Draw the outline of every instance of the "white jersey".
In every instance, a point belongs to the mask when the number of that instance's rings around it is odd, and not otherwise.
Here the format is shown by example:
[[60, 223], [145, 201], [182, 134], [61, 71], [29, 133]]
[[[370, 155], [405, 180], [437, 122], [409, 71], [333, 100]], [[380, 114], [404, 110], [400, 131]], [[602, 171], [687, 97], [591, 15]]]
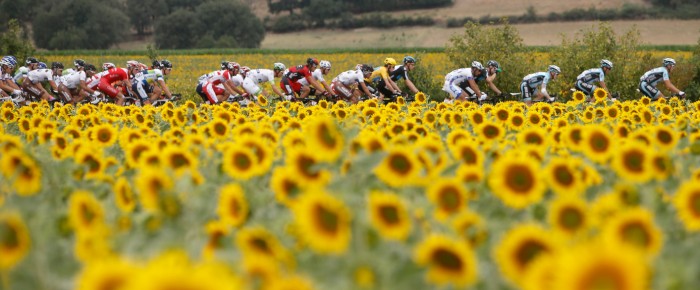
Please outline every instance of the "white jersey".
[[361, 71], [357, 70], [351, 70], [343, 72], [342, 73], [335, 77], [333, 81], [337, 81], [341, 83], [346, 86], [364, 82], [364, 75]]
[[238, 87], [242, 85], [244, 80], [243, 76], [241, 74], [237, 74], [230, 79], [236, 87]]
[[473, 77], [471, 68], [462, 68], [453, 71], [449, 73], [445, 76], [445, 82], [446, 84], [453, 83], [457, 84], [463, 82], [463, 81], [474, 80], [474, 77]]
[[86, 73], [83, 71], [73, 71], [73, 72], [63, 76], [63, 84], [70, 89], [74, 89], [80, 86], [81, 81], [85, 81], [87, 80]]
[[[325, 81], [322, 71], [320, 68], [318, 68], [312, 72], [312, 76], [317, 82], [321, 82]], [[309, 84], [306, 78], [302, 78], [297, 81], [297, 82], [303, 86], [308, 86]]]
[[45, 82], [50, 80], [54, 80], [54, 78], [52, 70], [48, 69], [38, 69], [29, 72], [27, 78], [34, 83]]
[[250, 79], [254, 84], [258, 84], [268, 82], [273, 85], [274, 85], [274, 71], [267, 69], [256, 69], [249, 72], [248, 72], [246, 76], [246, 80]]
[[99, 84], [102, 76], [108, 73], [106, 72], [108, 71], [104, 71], [94, 75], [90, 78], [86, 80], [87, 85], [90, 89], [95, 90]]

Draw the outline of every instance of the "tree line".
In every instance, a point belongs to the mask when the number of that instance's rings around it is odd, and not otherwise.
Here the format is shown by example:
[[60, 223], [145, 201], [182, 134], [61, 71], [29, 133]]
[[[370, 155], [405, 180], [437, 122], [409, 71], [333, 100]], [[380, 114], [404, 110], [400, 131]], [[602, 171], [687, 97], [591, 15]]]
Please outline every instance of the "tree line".
[[[17, 19], [24, 28], [31, 27], [34, 42], [37, 47], [48, 49], [106, 49], [125, 40], [134, 30], [138, 37], [153, 33], [158, 48], [170, 49], [207, 47], [212, 48], [224, 47], [231, 48], [259, 48], [265, 33], [262, 21], [253, 14], [249, 6], [237, 0], [124, 0], [110, 1], [88, 0], [57, 0], [47, 1], [25, 0], [0, 0], [0, 18], [5, 19]], [[6, 26], [4, 30], [10, 29]]]

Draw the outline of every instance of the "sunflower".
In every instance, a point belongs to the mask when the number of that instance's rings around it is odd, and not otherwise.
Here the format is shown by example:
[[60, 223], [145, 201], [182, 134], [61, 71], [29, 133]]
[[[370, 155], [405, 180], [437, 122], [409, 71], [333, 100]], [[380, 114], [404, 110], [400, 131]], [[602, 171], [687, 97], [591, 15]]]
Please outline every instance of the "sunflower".
[[36, 161], [28, 156], [23, 152], [17, 149], [11, 149], [0, 157], [0, 170], [6, 177], [14, 179], [12, 186], [16, 193], [22, 196], [27, 196], [36, 194], [42, 187], [42, 173], [40, 168]]
[[462, 211], [466, 208], [468, 196], [468, 192], [459, 179], [441, 179], [431, 181], [431, 182], [427, 190], [427, 197], [436, 207], [436, 211], [435, 215], [438, 220], [444, 220]]
[[550, 203], [548, 213], [548, 222], [553, 228], [555, 232], [561, 233], [567, 236], [571, 236], [585, 231], [589, 223], [589, 218], [586, 213], [588, 208], [585, 200], [575, 197], [560, 197]]
[[330, 174], [327, 170], [320, 168], [320, 161], [315, 153], [300, 148], [296, 148], [285, 153], [287, 153], [285, 162], [287, 167], [291, 168], [292, 172], [294, 172], [295, 176], [304, 186], [317, 185], [325, 185], [330, 179]]
[[224, 153], [222, 157], [222, 166], [225, 172], [231, 177], [240, 180], [247, 180], [262, 173], [257, 166], [257, 157], [251, 148], [239, 146], [230, 146]]
[[517, 138], [519, 144], [523, 144], [538, 146], [543, 146], [547, 144], [547, 139], [546, 137], [547, 133], [545, 129], [538, 127], [531, 126], [522, 130], [518, 133]]
[[252, 258], [261, 257], [270, 258], [283, 263], [288, 266], [293, 267], [294, 263], [293, 256], [289, 253], [275, 236], [266, 229], [257, 225], [256, 227], [247, 227], [240, 230], [236, 235], [235, 242], [239, 250], [244, 256]]
[[413, 151], [406, 147], [395, 146], [387, 149], [387, 154], [374, 170], [374, 172], [379, 179], [388, 185], [395, 187], [407, 186], [416, 184], [416, 180], [419, 176], [421, 170], [420, 163], [416, 156], [409, 152]]
[[222, 285], [226, 285], [232, 289], [238, 289], [242, 288], [241, 282], [232, 274], [228, 268], [217, 263], [211, 263], [195, 265], [190, 262], [185, 253], [171, 251], [173, 252], [167, 252], [149, 262], [147, 266], [136, 276], [136, 283], [128, 289], [155, 290], [176, 289], [199, 290], [215, 290], [222, 289]]
[[0, 212], [0, 271], [6, 273], [7, 270], [11, 269], [21, 261], [28, 252], [31, 242], [28, 230], [25, 225], [20, 216], [16, 213]]
[[559, 268], [566, 271], [556, 270], [551, 289], [590, 290], [600, 289], [623, 290], [636, 290], [649, 289], [650, 276], [653, 272], [643, 257], [625, 247], [600, 246], [597, 242], [576, 247], [564, 253], [559, 262]]
[[177, 146], [166, 146], [161, 152], [164, 163], [169, 167], [173, 169], [176, 175], [181, 175], [185, 172], [193, 172], [197, 170], [197, 160], [190, 151], [184, 150], [184, 148]]
[[307, 143], [310, 151], [318, 153], [319, 160], [332, 162], [336, 160], [341, 154], [344, 148], [344, 138], [342, 133], [331, 117], [322, 116], [321, 117], [317, 117], [307, 123], [309, 125], [305, 128], [307, 139]]
[[224, 120], [217, 118], [208, 123], [208, 129], [209, 135], [218, 139], [224, 139], [228, 137], [230, 130], [229, 125]]
[[652, 178], [652, 159], [643, 146], [639, 146], [639, 143], [629, 142], [620, 146], [619, 146], [612, 160], [612, 167], [620, 178], [629, 181], [643, 183]]
[[410, 233], [412, 224], [408, 214], [406, 203], [397, 195], [392, 193], [373, 191], [368, 195], [368, 211], [370, 220], [372, 225], [379, 233], [382, 237], [388, 240], [397, 240], [401, 241], [405, 240]]
[[538, 163], [535, 159], [526, 155], [517, 155], [513, 154], [512, 158], [506, 156], [499, 158], [493, 163], [493, 167], [488, 177], [488, 184], [494, 194], [501, 199], [504, 204], [517, 209], [523, 209], [531, 204], [539, 202], [543, 197], [546, 188], [538, 173], [539, 169], [537, 165]]
[[376, 283], [376, 277], [375, 270], [368, 266], [360, 266], [353, 270], [353, 278], [354, 284], [361, 288], [373, 288]]
[[576, 195], [582, 193], [585, 188], [581, 172], [577, 167], [578, 163], [576, 159], [557, 157], [553, 157], [545, 168], [545, 176], [547, 176], [546, 180], [554, 192], [560, 195]]
[[314, 251], [323, 254], [339, 255], [344, 253], [347, 249], [350, 241], [351, 233], [350, 229], [351, 213], [345, 204], [340, 200], [326, 193], [315, 191], [310, 191], [300, 196], [293, 208], [294, 217], [299, 227], [299, 237]]
[[76, 282], [76, 290], [122, 290], [133, 289], [131, 287], [135, 277], [138, 275], [140, 268], [127, 260], [116, 258], [110, 258], [105, 260], [97, 260], [85, 266], [81, 272], [77, 277]]
[[478, 183], [482, 181], [484, 177], [483, 168], [479, 166], [473, 166], [462, 164], [457, 168], [457, 170], [454, 176], [464, 183]]
[[270, 181], [270, 187], [275, 195], [275, 199], [280, 203], [291, 207], [300, 193], [301, 193], [303, 189], [302, 184], [295, 177], [294, 171], [287, 167], [277, 167], [272, 171], [272, 175]]
[[459, 236], [469, 243], [472, 247], [476, 247], [486, 240], [488, 234], [483, 219], [476, 213], [469, 211], [462, 211], [453, 218], [450, 225], [453, 231]]
[[135, 178], [135, 185], [139, 192], [139, 196], [142, 206], [147, 210], [153, 212], [157, 212], [161, 210], [161, 208], [165, 194], [174, 188], [172, 179], [159, 169], [147, 167], [141, 170], [139, 174]]
[[603, 230], [603, 236], [605, 240], [611, 243], [622, 247], [629, 246], [638, 249], [651, 256], [655, 256], [660, 250], [662, 246], [662, 232], [654, 223], [652, 213], [643, 208], [634, 208], [623, 211], [616, 215], [608, 222]]
[[575, 102], [579, 102], [579, 103], [584, 101], [586, 97], [586, 95], [582, 92], [577, 90], [577, 91], [574, 92], [572, 96], [572, 100]]
[[652, 139], [654, 144], [659, 147], [660, 151], [669, 151], [675, 148], [677, 143], [679, 140], [678, 133], [672, 129], [668, 127], [664, 126], [654, 126], [651, 132]]
[[560, 250], [559, 242], [547, 231], [535, 224], [523, 224], [514, 227], [506, 233], [494, 250], [494, 256], [499, 267], [504, 276], [519, 286], [524, 276], [527, 272], [530, 265], [539, 257], [543, 255], [556, 255]]
[[423, 92], [419, 92], [414, 95], [415, 100], [415, 103], [419, 104], [423, 104], [427, 102], [427, 96]]
[[534, 260], [530, 265], [526, 273], [524, 273], [521, 284], [521, 288], [524, 290], [557, 290], [554, 287], [554, 281], [558, 273], [558, 266], [559, 259], [550, 255], [541, 255]]
[[608, 98], [608, 92], [601, 88], [596, 88], [593, 93], [594, 97], [595, 97], [596, 101], [604, 100]]
[[450, 151], [455, 159], [461, 161], [464, 165], [480, 167], [482, 166], [484, 159], [484, 154], [478, 147], [471, 139], [469, 140], [459, 141], [454, 145], [447, 144]]
[[127, 179], [123, 177], [119, 177], [114, 184], [113, 187], [115, 202], [117, 206], [123, 213], [127, 214], [132, 212], [135, 207], [136, 203], [134, 195], [133, 190]]
[[577, 124], [573, 124], [570, 126], [566, 127], [563, 136], [563, 142], [570, 150], [575, 151], [579, 151], [582, 145], [583, 135], [583, 127]]
[[520, 113], [511, 113], [509, 117], [507, 123], [510, 129], [513, 130], [518, 130], [524, 127], [525, 123], [525, 117]]
[[86, 233], [89, 234], [98, 229], [104, 224], [104, 211], [98, 200], [89, 192], [79, 190], [71, 193], [69, 204], [69, 220], [71, 225], [77, 232], [82, 234]]
[[477, 261], [473, 252], [464, 242], [452, 239], [443, 235], [433, 234], [426, 238], [414, 248], [413, 254], [415, 262], [419, 265], [428, 267], [428, 271], [426, 277], [428, 281], [439, 286], [450, 284], [459, 287], [467, 286], [475, 282], [477, 278]]
[[76, 153], [75, 158], [75, 163], [82, 166], [76, 170], [77, 176], [89, 178], [97, 178], [101, 177], [103, 172], [105, 168], [105, 160], [101, 155], [100, 151], [86, 150], [81, 150]]
[[673, 203], [677, 210], [679, 218], [685, 227], [686, 230], [695, 232], [700, 230], [700, 184], [697, 180], [690, 180], [685, 182], [681, 185], [673, 199]]
[[229, 184], [221, 187], [219, 200], [217, 208], [217, 213], [222, 222], [231, 226], [237, 227], [243, 224], [247, 219], [249, 212], [249, 206], [242, 188], [237, 184]]
[[580, 144], [582, 152], [591, 160], [603, 164], [605, 164], [611, 156], [616, 148], [613, 136], [607, 129], [599, 126], [592, 125], [585, 127], [582, 133], [583, 139]]
[[505, 129], [500, 125], [494, 123], [490, 121], [485, 121], [476, 127], [475, 133], [479, 139], [488, 142], [500, 141], [505, 135]]
[[312, 280], [305, 277], [296, 275], [289, 276], [277, 277], [271, 280], [271, 283], [266, 287], [262, 290], [311, 290], [316, 289], [313, 285]]
[[92, 128], [90, 133], [92, 137], [93, 141], [102, 146], [106, 147], [110, 146], [116, 142], [117, 138], [118, 131], [111, 126], [113, 125], [107, 124], [101, 124], [103, 125], [98, 125]]

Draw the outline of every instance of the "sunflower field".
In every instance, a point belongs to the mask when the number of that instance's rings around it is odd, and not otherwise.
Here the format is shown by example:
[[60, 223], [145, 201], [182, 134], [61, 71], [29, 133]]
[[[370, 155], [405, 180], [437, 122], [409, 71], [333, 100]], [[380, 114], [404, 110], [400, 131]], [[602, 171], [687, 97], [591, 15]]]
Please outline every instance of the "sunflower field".
[[700, 233], [700, 104], [679, 100], [608, 102], [605, 94], [594, 103], [584, 103], [579, 96], [566, 103], [525, 105], [515, 102], [478, 106], [472, 103], [448, 104], [432, 102], [420, 94], [414, 103], [378, 104], [372, 100], [355, 105], [322, 102], [312, 107], [260, 98], [257, 104], [243, 108], [235, 104], [197, 106], [193, 101], [159, 107], [120, 107], [110, 104], [50, 107], [46, 102], [18, 108], [7, 102], [0, 107], [0, 289], [158, 290], [289, 289], [696, 289], [700, 283]]

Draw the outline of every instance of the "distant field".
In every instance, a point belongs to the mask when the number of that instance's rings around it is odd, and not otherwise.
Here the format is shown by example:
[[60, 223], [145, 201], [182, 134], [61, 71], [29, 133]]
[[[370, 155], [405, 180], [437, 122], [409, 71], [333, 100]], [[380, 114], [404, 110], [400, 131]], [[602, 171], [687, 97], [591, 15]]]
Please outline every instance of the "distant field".
[[[361, 48], [394, 47], [443, 47], [452, 35], [463, 32], [462, 28], [424, 27], [403, 27], [388, 29], [374, 29], [364, 28], [352, 30], [318, 30], [281, 34], [267, 33], [261, 48], [287, 48], [294, 49], [317, 48]], [[676, 44], [689, 45], [696, 44], [700, 36], [700, 20], [648, 20], [644, 21], [615, 21], [611, 23], [618, 33], [624, 32], [635, 26], [639, 29], [642, 35], [643, 42], [650, 45], [672, 45]], [[523, 38], [526, 45], [558, 45], [561, 41], [561, 34], [572, 36], [579, 30], [593, 26], [597, 22], [588, 21], [582, 22], [547, 23], [515, 25]]]

